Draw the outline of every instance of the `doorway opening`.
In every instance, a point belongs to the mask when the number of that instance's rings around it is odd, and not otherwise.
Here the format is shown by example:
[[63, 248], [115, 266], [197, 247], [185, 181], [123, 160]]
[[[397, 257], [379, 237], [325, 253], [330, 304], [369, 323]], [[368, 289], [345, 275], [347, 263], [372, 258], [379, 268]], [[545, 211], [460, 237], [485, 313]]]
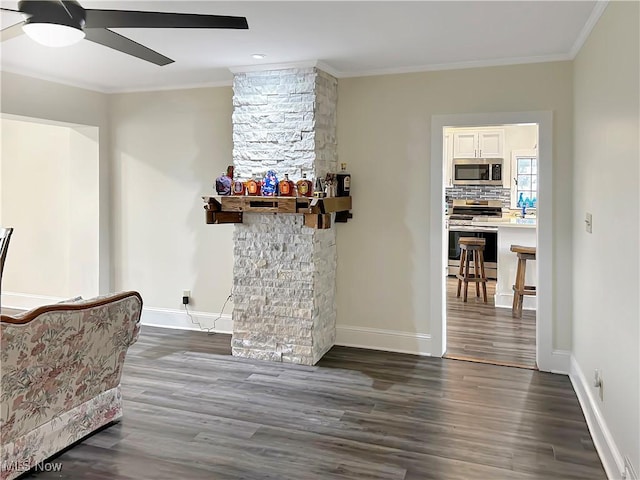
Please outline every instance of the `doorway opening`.
[[[444, 279], [446, 326], [447, 327], [445, 358], [536, 369], [536, 298], [531, 296], [524, 296], [523, 310], [513, 309], [514, 285], [516, 276], [517, 254], [510, 250], [512, 244], [536, 248], [538, 184], [537, 160], [538, 124], [509, 124], [443, 128], [443, 171], [445, 214], [443, 225], [446, 246]], [[536, 285], [535, 262], [527, 261], [527, 285]]]
[[447, 305], [445, 279], [448, 275], [448, 233], [445, 229], [445, 180], [446, 170], [441, 162], [444, 146], [443, 129], [447, 127], [472, 127], [479, 128], [523, 124], [538, 124], [537, 170], [536, 235], [536, 261], [528, 264], [528, 270], [534, 272], [538, 285], [536, 299], [535, 357], [538, 369], [544, 371], [563, 371], [565, 360], [561, 353], [553, 350], [553, 191], [552, 185], [553, 169], [553, 131], [552, 112], [504, 112], [497, 113], [433, 115], [431, 125], [431, 150], [430, 189], [430, 252], [435, 264], [442, 267], [432, 269], [430, 273], [430, 291], [432, 302], [430, 306], [430, 315], [433, 320], [432, 327], [432, 341], [434, 354], [444, 355], [447, 348]]

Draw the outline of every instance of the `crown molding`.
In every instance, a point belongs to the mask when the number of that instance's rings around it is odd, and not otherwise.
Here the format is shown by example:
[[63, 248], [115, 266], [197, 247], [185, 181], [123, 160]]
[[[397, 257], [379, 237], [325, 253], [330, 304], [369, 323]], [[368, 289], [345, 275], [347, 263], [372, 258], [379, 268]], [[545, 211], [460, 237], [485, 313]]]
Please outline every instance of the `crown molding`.
[[22, 68], [18, 69], [11, 66], [2, 65], [0, 68], [0, 73], [4, 72], [28, 77], [53, 83], [55, 83], [70, 87], [77, 88], [94, 92], [106, 94], [111, 92], [98, 86], [82, 82], [75, 81], [73, 80], [63, 79], [51, 76], [41, 74], [41, 73]]
[[171, 85], [156, 87], [116, 89], [111, 89], [105, 92], [110, 94], [135, 93], [156, 92], [178, 90], [185, 90], [203, 88], [232, 87], [232, 79], [223, 81], [187, 84]]
[[587, 21], [578, 36], [570, 51], [570, 55], [571, 59], [574, 59], [581, 49], [609, 3], [609, 0], [599, 0], [594, 7]]
[[[573, 60], [595, 24], [608, 4], [608, 0], [600, 0], [596, 5], [589, 19], [589, 27], [585, 26], [570, 53], [539, 56], [533, 57], [522, 57], [437, 64], [381, 69], [366, 70], [355, 72], [343, 72], [322, 61], [315, 60], [311, 61], [272, 64], [252, 65], [229, 67], [229, 71], [234, 74], [252, 72], [268, 71], [301, 68], [317, 68], [337, 78], [350, 78], [411, 73], [493, 67]], [[232, 80], [190, 84], [178, 84], [154, 87], [115, 88], [111, 89], [83, 83], [50, 77], [34, 72], [14, 69], [10, 67], [3, 66], [0, 71], [27, 76], [68, 86], [106, 94], [129, 93], [136, 93], [204, 88], [227, 87], [232, 86]]]
[[463, 69], [493, 67], [540, 63], [564, 61], [572, 60], [572, 57], [568, 54], [556, 54], [550, 55], [531, 57], [521, 57], [501, 59], [483, 60], [441, 64], [434, 64], [411, 67], [404, 67], [384, 69], [379, 69], [356, 72], [340, 72], [337, 78], [348, 78], [411, 73], [417, 73], [433, 71], [456, 70]]
[[232, 79], [222, 81], [201, 83], [168, 85], [157, 87], [138, 87], [118, 89], [109, 89], [89, 84], [86, 84], [53, 77], [26, 70], [21, 70], [3, 66], [0, 71], [32, 78], [71, 87], [104, 94], [136, 93], [153, 92], [177, 90], [184, 90], [201, 88], [232, 87]]
[[318, 66], [318, 60], [313, 60], [311, 61], [305, 61], [286, 63], [263, 64], [257, 65], [245, 65], [230, 67], [228, 68], [233, 74], [253, 72], [270, 71], [277, 70], [294, 69], [313, 68]]

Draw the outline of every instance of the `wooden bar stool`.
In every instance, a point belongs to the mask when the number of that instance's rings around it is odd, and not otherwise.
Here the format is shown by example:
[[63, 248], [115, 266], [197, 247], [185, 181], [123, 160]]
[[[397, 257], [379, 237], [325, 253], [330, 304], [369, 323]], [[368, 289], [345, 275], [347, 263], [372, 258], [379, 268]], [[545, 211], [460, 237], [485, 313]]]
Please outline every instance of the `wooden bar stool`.
[[[480, 289], [479, 284], [482, 284], [483, 297], [484, 303], [487, 303], [487, 293], [486, 284], [487, 280], [485, 272], [484, 257], [484, 250], [486, 242], [485, 238], [471, 237], [459, 237], [459, 244], [461, 251], [460, 265], [458, 274], [456, 276], [458, 280], [457, 291], [457, 297], [460, 297], [462, 285], [464, 282], [464, 292], [463, 301], [467, 303], [468, 293], [468, 282], [474, 282], [476, 286], [476, 297], [480, 296]], [[470, 260], [473, 260], [474, 266], [474, 273], [470, 274]]]
[[536, 286], [525, 285], [526, 264], [527, 260], [536, 260], [536, 247], [528, 247], [517, 245], [511, 245], [510, 250], [517, 254], [518, 259], [515, 283], [513, 286], [514, 295], [512, 309], [512, 316], [518, 318], [522, 317], [523, 300], [525, 295], [536, 296]]

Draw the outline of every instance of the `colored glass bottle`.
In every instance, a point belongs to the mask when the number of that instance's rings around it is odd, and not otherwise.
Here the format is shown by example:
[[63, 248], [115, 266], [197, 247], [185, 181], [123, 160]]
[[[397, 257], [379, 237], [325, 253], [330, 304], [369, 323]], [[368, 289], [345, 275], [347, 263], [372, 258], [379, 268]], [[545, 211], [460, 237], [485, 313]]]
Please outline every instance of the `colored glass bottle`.
[[288, 174], [285, 174], [283, 180], [279, 182], [279, 196], [289, 197], [294, 195], [294, 191], [295, 187], [293, 182], [289, 179]]
[[216, 178], [215, 183], [216, 192], [220, 195], [231, 195], [231, 188], [232, 182], [228, 175], [223, 173], [218, 177]]
[[278, 186], [279, 182], [277, 178], [276, 174], [274, 170], [270, 170], [266, 172], [266, 173], [262, 182], [262, 187], [261, 192], [262, 196], [276, 196], [278, 192]]
[[237, 179], [233, 181], [232, 188], [232, 194], [234, 195], [238, 195], [242, 196], [246, 194], [246, 189], [245, 182], [242, 181], [238, 179]]
[[260, 175], [253, 175], [255, 177], [246, 182], [246, 187], [247, 195], [254, 196], [261, 196], [261, 191], [262, 183], [260, 179]]
[[311, 197], [313, 194], [313, 185], [311, 181], [307, 179], [306, 173], [302, 175], [302, 179], [297, 182], [297, 188], [298, 196]]

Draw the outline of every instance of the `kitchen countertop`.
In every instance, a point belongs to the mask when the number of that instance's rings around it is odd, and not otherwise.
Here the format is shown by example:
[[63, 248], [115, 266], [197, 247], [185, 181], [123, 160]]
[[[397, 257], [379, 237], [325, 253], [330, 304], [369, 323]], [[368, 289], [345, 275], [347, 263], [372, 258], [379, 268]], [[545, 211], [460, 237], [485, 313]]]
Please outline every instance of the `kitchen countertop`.
[[499, 219], [482, 217], [484, 218], [474, 218], [471, 222], [471, 226], [490, 226], [512, 228], [536, 228], [537, 222], [537, 218], [507, 218]]

